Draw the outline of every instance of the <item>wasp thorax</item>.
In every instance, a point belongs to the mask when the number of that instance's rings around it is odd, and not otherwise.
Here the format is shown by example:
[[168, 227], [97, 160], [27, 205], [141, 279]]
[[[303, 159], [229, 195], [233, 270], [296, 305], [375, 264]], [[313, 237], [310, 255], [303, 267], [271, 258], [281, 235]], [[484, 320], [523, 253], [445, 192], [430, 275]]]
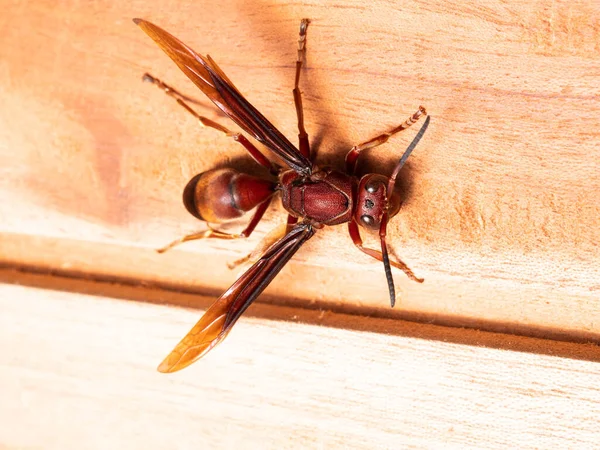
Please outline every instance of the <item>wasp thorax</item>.
[[246, 212], [252, 209], [270, 197], [274, 191], [274, 183], [241, 173], [229, 168], [215, 169], [204, 172], [193, 177], [186, 186], [183, 193], [183, 202], [189, 213], [202, 220], [213, 223], [219, 223], [240, 217]]

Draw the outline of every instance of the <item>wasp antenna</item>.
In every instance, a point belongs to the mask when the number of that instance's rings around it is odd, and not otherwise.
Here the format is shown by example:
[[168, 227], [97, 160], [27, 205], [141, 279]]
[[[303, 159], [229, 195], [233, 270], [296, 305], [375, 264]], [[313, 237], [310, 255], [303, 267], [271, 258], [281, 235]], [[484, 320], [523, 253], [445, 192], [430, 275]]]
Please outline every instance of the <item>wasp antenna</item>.
[[382, 259], [386, 276], [390, 298], [391, 307], [393, 308], [395, 304], [395, 300], [396, 296], [394, 283], [391, 271], [391, 267], [389, 258], [388, 253], [386, 239], [387, 229], [387, 225], [389, 218], [387, 211], [382, 214], [380, 229], [379, 233], [381, 244], [382, 255]]
[[387, 192], [391, 194], [393, 191], [395, 184], [396, 178], [399, 172], [412, 152], [423, 136], [430, 122], [431, 116], [428, 116], [417, 134], [404, 153], [395, 168], [390, 178], [389, 179]]
[[386, 277], [390, 298], [390, 302], [392, 309], [395, 305], [395, 300], [396, 296], [395, 291], [395, 287], [391, 271], [391, 267], [390, 264], [385, 236], [381, 236], [381, 244], [383, 260]]

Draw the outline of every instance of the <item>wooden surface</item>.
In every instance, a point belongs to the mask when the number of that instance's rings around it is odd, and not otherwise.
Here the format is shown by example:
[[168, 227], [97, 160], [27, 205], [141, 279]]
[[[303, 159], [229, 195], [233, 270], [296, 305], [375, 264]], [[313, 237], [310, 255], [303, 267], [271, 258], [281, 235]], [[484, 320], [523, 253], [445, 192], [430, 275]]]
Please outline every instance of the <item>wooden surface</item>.
[[[238, 324], [226, 343], [193, 368], [167, 377], [152, 370], [182, 332], [196, 320], [199, 311], [12, 285], [0, 285], [0, 346], [3, 358], [0, 373], [0, 422], [12, 425], [0, 427], [0, 447], [9, 449], [202, 448], [489, 448], [594, 448], [600, 437], [596, 421], [600, 412], [599, 373], [595, 362], [477, 347], [426, 339], [435, 333], [452, 337], [452, 329], [430, 325], [404, 324], [404, 331], [419, 336], [411, 337], [299, 323], [303, 318], [282, 322], [249, 316]], [[289, 308], [262, 305], [254, 309], [262, 315], [292, 313]], [[380, 326], [398, 329], [399, 320], [379, 320]], [[488, 339], [489, 333], [467, 331], [476, 339]], [[316, 321], [334, 322], [336, 314], [328, 313]], [[512, 338], [540, 345], [545, 343], [529, 338]]]
[[[375, 2], [368, 8], [358, 0], [333, 7], [304, 3], [188, 2], [164, 9], [153, 2], [134, 2], [121, 6], [37, 2], [4, 8], [0, 41], [0, 87], [3, 100], [0, 122], [2, 260], [9, 263], [105, 274], [150, 282], [167, 279], [216, 291], [224, 289], [236, 277], [222, 264], [246, 253], [284, 217], [281, 206], [274, 207], [251, 240], [242, 243], [214, 242], [192, 243], [146, 266], [139, 263], [153, 249], [202, 226], [181, 206], [181, 190], [189, 178], [207, 168], [229, 164], [254, 169], [240, 145], [198, 125], [160, 91], [139, 81], [147, 70], [187, 92], [198, 93], [165, 55], [129, 20], [136, 15], [157, 22], [199, 51], [213, 56], [249, 99], [292, 139], [297, 135], [291, 89], [299, 18], [310, 17], [308, 65], [302, 76], [307, 126], [321, 162], [340, 166], [348, 148], [402, 121], [422, 103], [434, 117], [429, 131], [402, 174], [406, 198], [403, 210], [390, 224], [389, 237], [398, 254], [427, 282], [419, 287], [399, 273], [395, 273], [402, 313], [389, 312], [384, 275], [381, 265], [354, 249], [344, 226], [323, 230], [307, 245], [266, 296], [287, 298], [301, 305], [317, 301], [334, 306], [478, 327], [597, 341], [599, 326], [600, 164], [600, 83], [598, 4], [594, 1], [458, 4], [451, 6], [446, 2]], [[365, 168], [386, 172], [413, 136], [412, 130], [364, 156]], [[97, 258], [109, 244], [119, 258]], [[199, 109], [211, 117], [222, 120], [211, 108]]]
[[[395, 441], [419, 447], [460, 446], [586, 446], [598, 440], [591, 419], [598, 416], [596, 365], [600, 334], [600, 56], [600, 6], [594, 0], [521, 2], [353, 1], [333, 4], [322, 2], [127, 2], [129, 3], [2, 2], [0, 53], [0, 266], [112, 282], [120, 286], [103, 296], [148, 300], [133, 303], [3, 286], [0, 312], [3, 364], [0, 387], [10, 394], [8, 403], [0, 402], [2, 415], [11, 419], [0, 444], [15, 448], [109, 447], [127, 441], [128, 447], [169, 446], [178, 437], [186, 448], [205, 442], [225, 447], [274, 439], [274, 449], [292, 445], [302, 437], [311, 446], [352, 445], [366, 448], [391, 446]], [[297, 134], [292, 89], [299, 20], [310, 17], [307, 65], [302, 77], [306, 124], [320, 163], [340, 168], [348, 148], [402, 122], [423, 103], [432, 116], [431, 127], [400, 176], [406, 202], [387, 232], [393, 248], [426, 282], [420, 286], [395, 273], [399, 294], [397, 309], [389, 310], [383, 267], [353, 248], [344, 226], [320, 231], [274, 281], [257, 304], [210, 360], [171, 379], [154, 374], [154, 366], [199, 317], [199, 311], [181, 311], [173, 304], [203, 309], [237, 277], [225, 264], [243, 255], [285, 217], [279, 205], [272, 208], [251, 239], [244, 242], [200, 242], [160, 256], [153, 249], [202, 226], [181, 205], [181, 190], [194, 174], [219, 165], [256, 170], [241, 146], [213, 131], [202, 129], [163, 93], [139, 80], [146, 70], [190, 94], [199, 94], [169, 60], [130, 20], [141, 16], [166, 28], [201, 53], [210, 53], [248, 99], [293, 141]], [[387, 173], [416, 132], [411, 129], [361, 158], [364, 169]], [[415, 325], [399, 319], [458, 327], [426, 336], [396, 330]], [[308, 320], [312, 325], [293, 324], [292, 317], [335, 315], [335, 321]], [[24, 433], [42, 418], [37, 440], [27, 441]], [[209, 106], [198, 111], [231, 126]], [[72, 281], [56, 288], [86, 290]], [[491, 335], [458, 326], [505, 333]], [[157, 422], [148, 435], [140, 430]]]

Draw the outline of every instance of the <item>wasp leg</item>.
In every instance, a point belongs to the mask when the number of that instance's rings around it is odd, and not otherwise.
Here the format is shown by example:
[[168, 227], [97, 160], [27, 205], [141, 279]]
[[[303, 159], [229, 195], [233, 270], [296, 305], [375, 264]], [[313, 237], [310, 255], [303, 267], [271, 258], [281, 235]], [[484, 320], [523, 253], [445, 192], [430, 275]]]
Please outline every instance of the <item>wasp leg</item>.
[[287, 233], [288, 225], [289, 224], [285, 223], [277, 226], [277, 227], [267, 234], [263, 238], [252, 252], [245, 256], [228, 264], [228, 268], [232, 270], [241, 265], [247, 263], [252, 264], [258, 261], [270, 247]]
[[200, 122], [203, 126], [215, 129], [221, 132], [243, 145], [257, 163], [268, 169], [272, 173], [276, 175], [280, 172], [281, 168], [270, 161], [242, 134], [234, 132], [214, 121], [198, 114], [185, 101], [200, 103], [182, 94], [162, 81], [146, 73], [143, 78], [144, 81], [150, 82], [158, 87], [168, 95], [176, 100], [178, 104], [184, 108]]
[[[363, 243], [357, 223], [355, 221], [351, 221], [348, 225], [349, 233], [356, 247], [361, 251], [379, 261], [383, 261], [383, 256], [380, 251], [363, 247]], [[407, 276], [410, 279], [417, 282], [422, 283], [425, 279], [417, 277], [411, 269], [403, 262], [398, 257], [397, 261], [389, 260], [391, 265], [403, 271]]]
[[306, 55], [306, 40], [307, 30], [310, 20], [308, 19], [302, 19], [300, 26], [300, 29], [298, 43], [298, 49], [296, 65], [295, 82], [295, 86], [293, 90], [294, 99], [298, 122], [299, 136], [299, 147], [301, 153], [307, 158], [311, 159], [311, 155], [310, 146], [307, 133], [304, 126], [304, 118], [301, 93], [299, 87], [300, 75], [303, 61]]
[[379, 135], [367, 141], [353, 147], [348, 153], [346, 157], [346, 165], [347, 173], [351, 174], [355, 174], [356, 165], [360, 152], [376, 147], [388, 141], [389, 138], [395, 134], [408, 128], [416, 122], [423, 114], [427, 114], [424, 106], [420, 106], [418, 111], [401, 124], [390, 131]]
[[231, 240], [249, 237], [262, 218], [265, 212], [270, 204], [272, 197], [259, 204], [249, 223], [241, 233], [227, 233], [214, 228], [209, 224], [207, 224], [209, 230], [190, 234], [176, 240], [157, 250], [157, 252], [162, 253], [178, 245], [188, 241], [211, 238]]

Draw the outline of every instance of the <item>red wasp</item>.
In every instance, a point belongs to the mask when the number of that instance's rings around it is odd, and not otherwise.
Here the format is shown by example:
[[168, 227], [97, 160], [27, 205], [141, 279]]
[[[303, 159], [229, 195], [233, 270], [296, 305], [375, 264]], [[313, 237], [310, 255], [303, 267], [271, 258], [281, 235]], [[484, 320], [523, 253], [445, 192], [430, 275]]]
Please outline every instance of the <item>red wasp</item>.
[[[196, 102], [148, 74], [143, 78], [161, 88], [204, 125], [219, 130], [243, 145], [257, 163], [269, 169], [277, 181], [268, 180], [229, 169], [212, 169], [194, 176], [184, 188], [183, 203], [190, 213], [208, 224], [208, 230], [183, 237], [159, 251], [164, 251], [181, 242], [207, 238], [232, 239], [249, 237], [276, 194], [280, 193], [283, 206], [289, 213], [286, 225], [267, 235], [259, 249], [260, 257], [205, 313], [200, 320], [158, 367], [160, 372], [172, 372], [182, 369], [201, 357], [222, 341], [242, 314], [262, 292], [302, 245], [321, 227], [347, 223], [350, 236], [359, 250], [384, 263], [392, 308], [395, 302], [395, 291], [390, 265], [403, 270], [409, 278], [422, 283], [402, 261], [390, 261], [385, 240], [387, 223], [400, 209], [400, 198], [394, 191], [397, 174], [423, 135], [430, 121], [429, 115], [389, 177], [378, 174], [367, 174], [359, 179], [355, 174], [357, 160], [361, 151], [382, 145], [393, 135], [409, 127], [427, 112], [423, 107], [394, 129], [353, 147], [346, 156], [346, 172], [317, 167], [312, 160], [308, 136], [304, 127], [302, 100], [299, 85], [302, 63], [306, 50], [307, 19], [301, 20], [293, 94], [298, 121], [299, 143], [298, 149], [248, 102], [210, 56], [202, 56], [170, 34], [153, 24], [141, 19], [133, 19], [215, 105], [245, 131], [283, 160], [288, 167], [282, 167], [268, 160], [245, 136], [197, 114], [188, 104]], [[239, 217], [254, 209], [254, 213], [247, 227], [240, 234], [229, 234], [210, 225], [223, 223]], [[363, 247], [358, 225], [370, 230], [380, 231], [381, 251]]]

